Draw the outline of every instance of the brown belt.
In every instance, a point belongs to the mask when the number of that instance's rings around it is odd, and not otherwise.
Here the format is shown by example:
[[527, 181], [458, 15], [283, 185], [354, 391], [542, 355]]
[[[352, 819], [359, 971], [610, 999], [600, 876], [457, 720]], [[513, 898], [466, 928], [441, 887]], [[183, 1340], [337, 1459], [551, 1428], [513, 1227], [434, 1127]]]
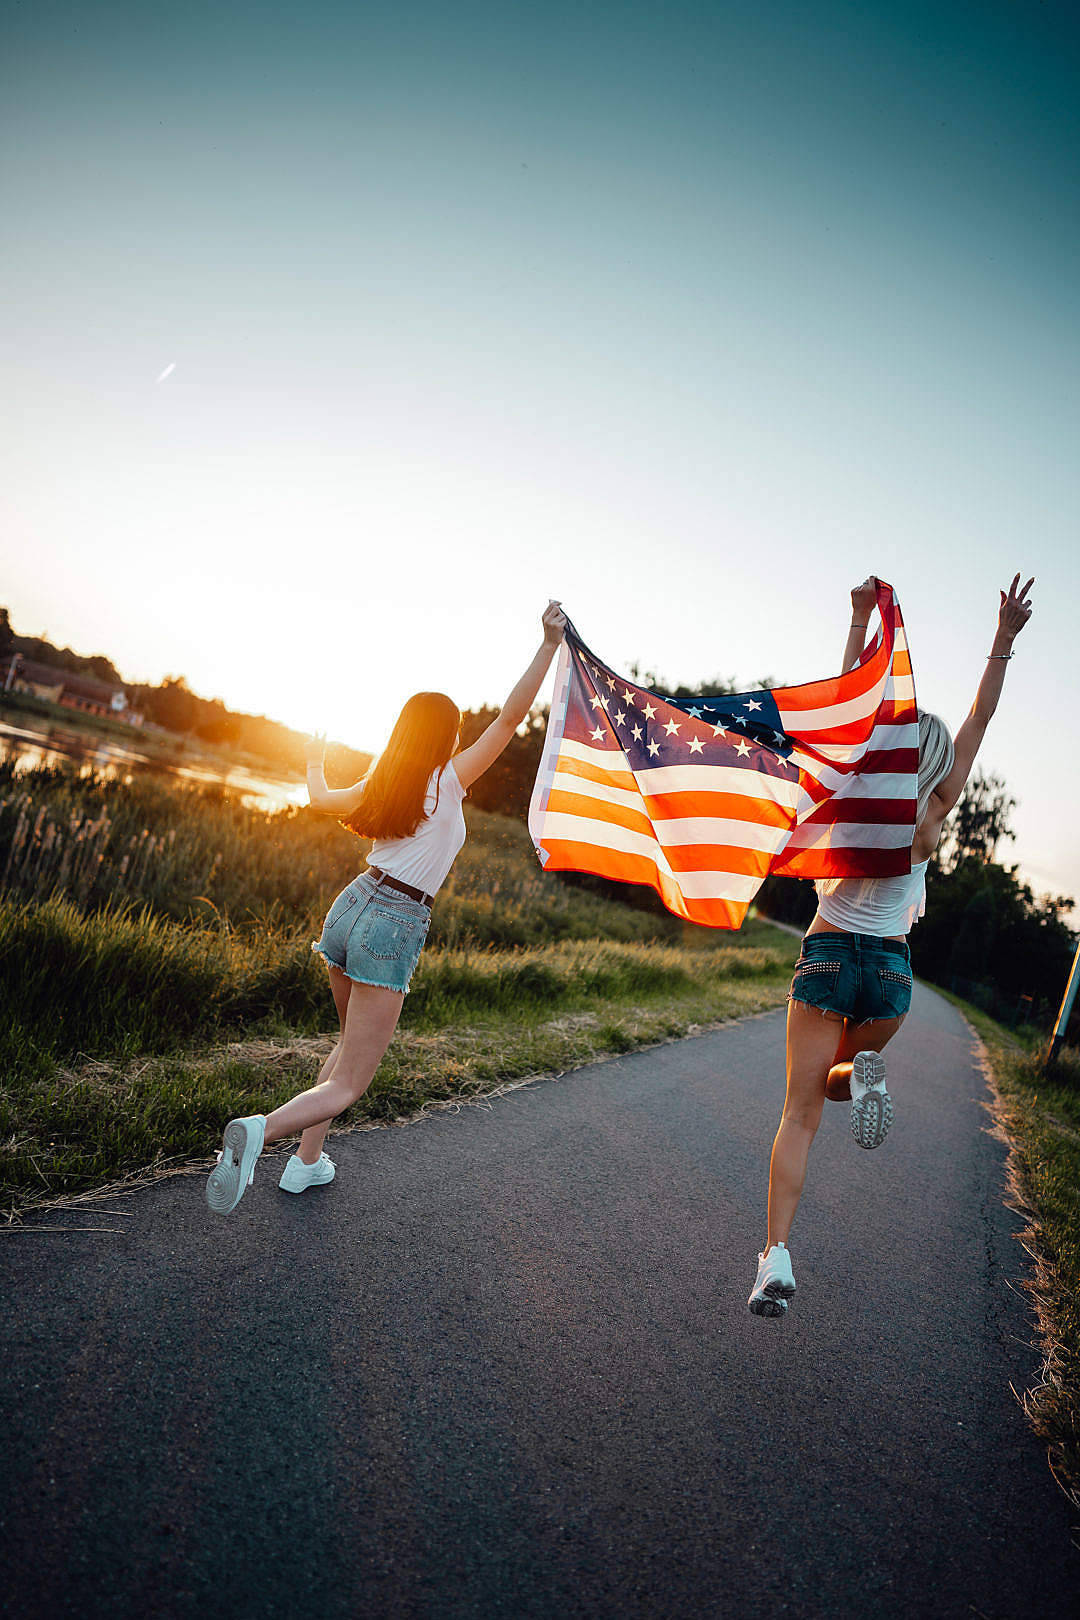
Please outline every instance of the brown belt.
[[366, 870], [374, 877], [379, 885], [389, 887], [403, 893], [414, 900], [431, 908], [434, 896], [401, 881], [385, 873], [379, 868], [369, 865]]

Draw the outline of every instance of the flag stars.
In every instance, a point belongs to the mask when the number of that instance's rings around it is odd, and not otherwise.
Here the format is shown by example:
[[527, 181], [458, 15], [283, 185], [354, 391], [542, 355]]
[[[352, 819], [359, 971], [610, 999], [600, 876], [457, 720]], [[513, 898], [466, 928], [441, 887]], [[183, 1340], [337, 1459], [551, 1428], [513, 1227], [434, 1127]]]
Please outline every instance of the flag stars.
[[626, 719], [626, 715], [624, 711], [620, 709], [615, 716], [615, 720], [616, 724], [621, 725], [625, 724]]
[[725, 727], [721, 724], [718, 723], [713, 726], [713, 737], [725, 735]]
[[590, 733], [592, 739], [603, 742], [604, 738], [604, 731], [599, 726]]
[[740, 738], [735, 751], [740, 757], [744, 757], [750, 754], [751, 750], [748, 744], [744, 738]]
[[635, 741], [640, 741], [643, 735], [643, 731], [641, 725], [635, 725], [632, 729], [632, 736]]
[[616, 687], [616, 683], [613, 677], [607, 675], [606, 679], [606, 683], [611, 691], [614, 691]]
[[680, 725], [673, 720], [669, 720], [664, 728], [667, 735], [671, 736], [677, 734], [680, 729]]
[[647, 703], [646, 704], [642, 712], [647, 720], [651, 720], [655, 715], [657, 711], [651, 704]]
[[761, 710], [762, 704], [754, 700], [749, 699], [744, 706], [749, 711]]
[[627, 705], [631, 705], [635, 702], [634, 694], [631, 693], [629, 689], [624, 689], [623, 696], [624, 701]]
[[696, 736], [689, 741], [689, 746], [691, 754], [701, 754], [703, 747], [703, 742]]
[[650, 756], [654, 757], [659, 754], [660, 750], [659, 745], [652, 739], [648, 744], [648, 751]]
[[590, 706], [594, 709], [599, 709], [602, 705], [602, 698], [598, 695], [594, 695], [590, 700]]
[[689, 717], [697, 719], [701, 717], [702, 711], [697, 706], [689, 708], [688, 713]]

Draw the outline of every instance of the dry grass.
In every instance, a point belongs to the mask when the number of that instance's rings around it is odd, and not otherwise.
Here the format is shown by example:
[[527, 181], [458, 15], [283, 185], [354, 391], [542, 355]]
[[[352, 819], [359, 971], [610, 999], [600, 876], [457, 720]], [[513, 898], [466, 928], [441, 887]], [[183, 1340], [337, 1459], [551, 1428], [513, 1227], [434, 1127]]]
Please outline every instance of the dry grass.
[[1080, 1510], [1080, 1052], [1066, 1048], [1054, 1075], [1042, 1072], [1042, 1048], [1027, 1045], [982, 1012], [952, 998], [961, 1007], [974, 1030], [993, 1097], [991, 1110], [995, 1132], [1008, 1147], [1009, 1206], [1026, 1222], [1018, 1237], [1032, 1264], [1025, 1286], [1034, 1313], [1042, 1366], [1038, 1377], [1027, 1389], [1013, 1390], [1035, 1432], [1046, 1445], [1050, 1471], [1074, 1507]]

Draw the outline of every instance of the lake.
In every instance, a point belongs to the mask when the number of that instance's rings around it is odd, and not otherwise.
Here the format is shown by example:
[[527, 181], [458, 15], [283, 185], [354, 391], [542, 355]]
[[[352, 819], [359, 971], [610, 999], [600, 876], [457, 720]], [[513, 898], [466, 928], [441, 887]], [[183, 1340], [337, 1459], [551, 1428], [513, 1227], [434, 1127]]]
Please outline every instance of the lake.
[[191, 782], [219, 785], [255, 809], [274, 810], [307, 803], [306, 784], [252, 771], [244, 766], [225, 766], [218, 760], [187, 754], [182, 759], [164, 759], [138, 750], [139, 732], [133, 731], [130, 745], [92, 731], [17, 711], [0, 709], [0, 748], [9, 757], [14, 756], [17, 769], [73, 762], [104, 775], [128, 779], [135, 771], [150, 771]]

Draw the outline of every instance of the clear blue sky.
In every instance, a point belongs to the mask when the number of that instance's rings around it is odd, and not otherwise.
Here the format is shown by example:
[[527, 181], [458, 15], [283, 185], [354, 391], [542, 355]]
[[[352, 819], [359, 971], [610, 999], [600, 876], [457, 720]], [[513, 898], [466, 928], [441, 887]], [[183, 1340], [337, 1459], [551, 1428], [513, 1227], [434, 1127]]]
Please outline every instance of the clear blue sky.
[[993, 629], [998, 588], [1018, 567], [1036, 575], [1036, 616], [1022, 637], [983, 757], [1020, 799], [1014, 855], [1036, 888], [1080, 893], [1080, 854], [1067, 810], [1080, 793], [1073, 656], [1077, 607], [1080, 28], [1075, 7], [1013, 4], [532, 5], [62, 5], [45, 2], [6, 10], [0, 49], [3, 207], [8, 236], [0, 439], [6, 599], [16, 627], [111, 655], [129, 679], [181, 672], [203, 693], [377, 748], [410, 690], [437, 685], [465, 705], [499, 700], [529, 656], [540, 607], [554, 593], [602, 657], [680, 678], [811, 679], [837, 668], [851, 584], [872, 570], [896, 584], [908, 625], [920, 701], [957, 725], [971, 700]]

